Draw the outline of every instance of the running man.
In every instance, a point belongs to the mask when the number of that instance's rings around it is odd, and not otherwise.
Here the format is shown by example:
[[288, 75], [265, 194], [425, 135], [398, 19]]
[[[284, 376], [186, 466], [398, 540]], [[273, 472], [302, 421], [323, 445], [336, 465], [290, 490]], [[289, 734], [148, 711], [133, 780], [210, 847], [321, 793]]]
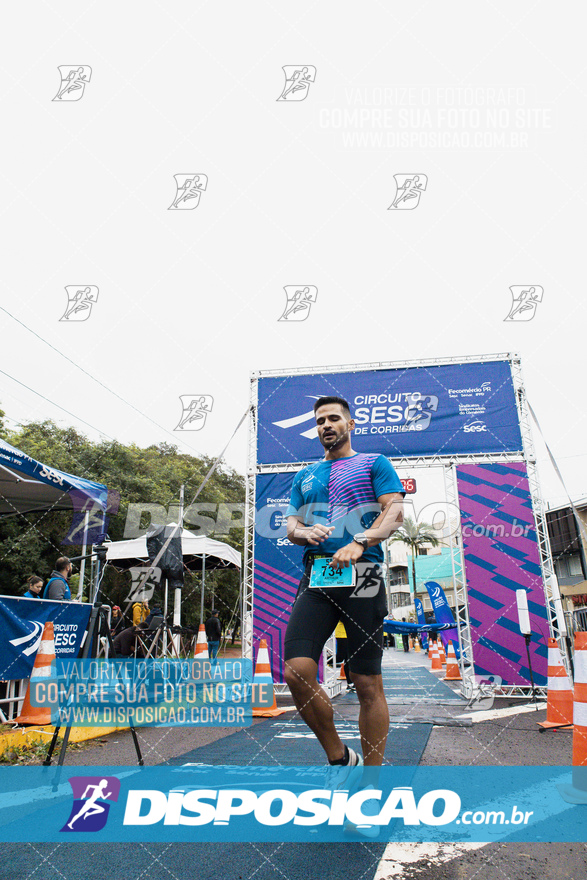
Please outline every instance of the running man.
[[290, 79], [286, 79], [286, 84], [282, 93], [278, 100], [286, 100], [287, 96], [303, 89], [307, 90], [311, 81], [311, 78], [308, 67], [304, 67], [300, 70], [294, 70]]
[[81, 798], [84, 799], [88, 796], [88, 793], [91, 789], [93, 793], [87, 799], [79, 811], [66, 826], [73, 830], [73, 825], [79, 818], [83, 816], [84, 820], [89, 817], [104, 812], [104, 806], [95, 802], [100, 798], [107, 799], [111, 796], [112, 792], [105, 792], [104, 790], [108, 785], [107, 779], [102, 779], [100, 783], [96, 785], [89, 784]]
[[[389, 725], [389, 714], [382, 683], [383, 620], [387, 613], [384, 582], [381, 566], [383, 555], [380, 543], [402, 524], [404, 489], [392, 465], [383, 455], [355, 453], [351, 447], [351, 433], [355, 426], [348, 403], [340, 397], [320, 397], [314, 407], [318, 437], [325, 450], [324, 459], [301, 470], [294, 479], [287, 521], [287, 534], [290, 542], [304, 547], [304, 570], [285, 636], [285, 677], [298, 710], [321, 744], [331, 767], [328, 784], [334, 787], [349, 783], [354, 768], [364, 765], [362, 785], [377, 784], [379, 768], [383, 760]], [[349, 667], [360, 704], [359, 725], [363, 757], [343, 744], [335, 728], [331, 702], [317, 681], [318, 663], [324, 644], [341, 619], [347, 632]], [[335, 580], [352, 575], [352, 569], [358, 562], [356, 582], [349, 586], [324, 586], [327, 575]], [[319, 560], [326, 555], [328, 566]]]
[[404, 182], [401, 188], [399, 188], [391, 208], [397, 208], [401, 202], [418, 197], [423, 190], [423, 185], [420, 181], [420, 175], [416, 175], [412, 178], [407, 178]]
[[63, 82], [62, 86], [54, 100], [58, 99], [61, 100], [64, 94], [70, 93], [77, 90], [82, 89], [86, 82], [87, 82], [83, 67], [80, 67], [76, 70], [71, 70]]
[[196, 420], [200, 420], [205, 417], [206, 412], [205, 402], [205, 398], [202, 396], [191, 401], [181, 418], [177, 430], [183, 430], [186, 424], [190, 424]]
[[292, 313], [296, 313], [302, 310], [308, 312], [312, 299], [310, 289], [307, 285], [301, 290], [296, 290], [293, 296], [291, 303], [287, 308], [280, 320], [287, 320]]
[[63, 320], [69, 320], [72, 314], [76, 314], [80, 311], [84, 311], [91, 307], [92, 301], [91, 296], [92, 292], [90, 287], [85, 287], [87, 288], [77, 290], [64, 315]]
[[186, 201], [192, 198], [199, 198], [201, 193], [203, 190], [203, 183], [200, 182], [200, 175], [196, 175], [192, 178], [187, 177], [181, 188], [179, 188], [175, 199], [170, 208], [177, 208], [182, 201]]
[[512, 320], [516, 314], [535, 308], [535, 304], [539, 301], [536, 295], [536, 287], [531, 287], [527, 290], [521, 291], [520, 295], [513, 303], [510, 312], [505, 320]]

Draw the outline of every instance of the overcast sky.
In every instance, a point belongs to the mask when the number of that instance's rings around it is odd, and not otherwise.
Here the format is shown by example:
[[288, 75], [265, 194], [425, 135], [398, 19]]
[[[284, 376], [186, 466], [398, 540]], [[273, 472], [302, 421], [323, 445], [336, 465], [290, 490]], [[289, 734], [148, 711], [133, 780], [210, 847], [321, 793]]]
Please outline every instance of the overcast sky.
[[[2, 308], [2, 368], [0, 402], [10, 426], [41, 419], [142, 446], [165, 441], [186, 452], [216, 456], [224, 447], [249, 403], [249, 374], [259, 370], [512, 352], [521, 353], [527, 394], [574, 498], [587, 496], [585, 436], [584, 151], [585, 106], [583, 34], [562, 25], [554, 8], [545, 2], [450, 4], [450, 20], [445, 4], [361, 4], [359, 40], [356, 4], [300, 2], [290, 6], [261, 3], [195, 7], [191, 3], [124, 5], [35, 4], [35, 28], [29, 28], [29, 5], [11, 10], [21, 37], [5, 48], [1, 101], [5, 126], [0, 184], [3, 221]], [[212, 396], [212, 407], [200, 431], [178, 431], [182, 396]], [[285, 286], [317, 288], [304, 321], [278, 320], [287, 309]], [[535, 431], [543, 496], [553, 505], [567, 501]], [[531, 320], [505, 320], [513, 304], [511, 291], [535, 289]], [[248, 434], [244, 425], [230, 445], [225, 459], [243, 474]], [[416, 207], [392, 207], [406, 178], [420, 175]], [[62, 321], [70, 306], [65, 287], [83, 291], [81, 309]], [[418, 471], [423, 501], [437, 490], [434, 476]]]

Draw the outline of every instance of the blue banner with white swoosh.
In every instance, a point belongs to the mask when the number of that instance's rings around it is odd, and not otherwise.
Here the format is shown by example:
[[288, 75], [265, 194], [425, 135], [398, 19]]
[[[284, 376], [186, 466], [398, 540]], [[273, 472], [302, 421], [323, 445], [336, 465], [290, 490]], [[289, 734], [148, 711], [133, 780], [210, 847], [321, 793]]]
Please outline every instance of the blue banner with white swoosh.
[[0, 679], [11, 680], [30, 678], [35, 658], [42, 638], [45, 622], [54, 621], [54, 641], [56, 658], [75, 659], [79, 652], [88, 623], [92, 606], [89, 604], [0, 596]]
[[352, 438], [353, 448], [359, 452], [384, 454], [390, 458], [477, 453], [522, 452], [522, 443], [510, 364], [507, 360], [335, 373], [331, 372], [260, 378], [258, 384], [258, 464], [312, 461], [322, 458], [323, 451], [317, 437], [313, 412], [314, 403], [321, 396], [338, 396], [347, 400], [356, 424]]

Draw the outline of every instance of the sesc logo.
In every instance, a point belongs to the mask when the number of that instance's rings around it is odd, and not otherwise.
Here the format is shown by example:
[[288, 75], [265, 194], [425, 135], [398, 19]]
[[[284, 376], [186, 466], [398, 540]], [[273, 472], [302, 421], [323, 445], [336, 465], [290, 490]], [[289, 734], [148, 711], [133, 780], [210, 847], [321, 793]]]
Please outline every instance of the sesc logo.
[[465, 433], [480, 432], [484, 432], [488, 430], [486, 424], [478, 420], [463, 426], [463, 430]]

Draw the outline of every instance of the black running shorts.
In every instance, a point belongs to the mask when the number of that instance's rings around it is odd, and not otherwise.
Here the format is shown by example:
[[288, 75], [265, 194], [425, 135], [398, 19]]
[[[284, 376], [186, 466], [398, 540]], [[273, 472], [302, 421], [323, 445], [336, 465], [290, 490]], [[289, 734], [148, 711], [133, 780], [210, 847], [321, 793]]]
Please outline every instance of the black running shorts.
[[387, 613], [384, 581], [381, 567], [375, 563], [357, 563], [357, 583], [356, 587], [309, 588], [311, 559], [307, 564], [298, 589], [285, 635], [284, 650], [284, 662], [299, 657], [309, 657], [318, 663], [325, 643], [341, 619], [347, 632], [348, 663], [352, 673], [368, 675], [380, 675], [383, 650], [383, 620]]

